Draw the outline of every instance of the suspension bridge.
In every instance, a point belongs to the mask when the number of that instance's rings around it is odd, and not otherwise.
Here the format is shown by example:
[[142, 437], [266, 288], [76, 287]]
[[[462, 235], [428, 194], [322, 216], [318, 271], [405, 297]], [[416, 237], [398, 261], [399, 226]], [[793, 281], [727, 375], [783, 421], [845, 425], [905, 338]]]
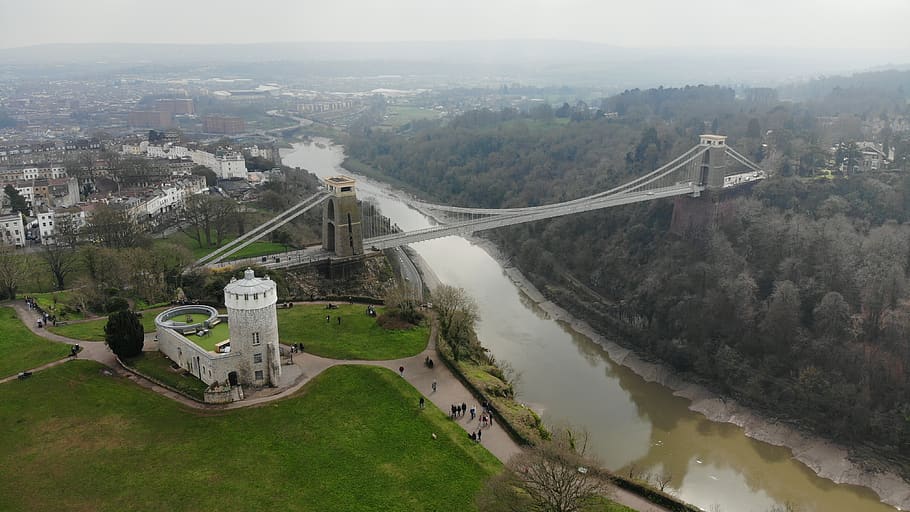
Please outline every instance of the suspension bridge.
[[[436, 225], [419, 230], [401, 231], [371, 215], [369, 222], [363, 222], [354, 191], [354, 180], [346, 177], [334, 177], [326, 180], [327, 189], [310, 196], [269, 221], [195, 262], [194, 266], [248, 265], [254, 264], [270, 268], [284, 268], [301, 265], [336, 257], [353, 257], [364, 254], [364, 250], [377, 251], [447, 236], [464, 236], [486, 230], [618, 206], [678, 196], [698, 197], [704, 192], [734, 188], [766, 177], [765, 171], [726, 144], [726, 136], [702, 134], [699, 144], [655, 170], [614, 188], [576, 199], [534, 207], [494, 209], [461, 207], [413, 201], [408, 204], [436, 220]], [[231, 255], [297, 217], [323, 203], [323, 245], [266, 257], [227, 261]]]

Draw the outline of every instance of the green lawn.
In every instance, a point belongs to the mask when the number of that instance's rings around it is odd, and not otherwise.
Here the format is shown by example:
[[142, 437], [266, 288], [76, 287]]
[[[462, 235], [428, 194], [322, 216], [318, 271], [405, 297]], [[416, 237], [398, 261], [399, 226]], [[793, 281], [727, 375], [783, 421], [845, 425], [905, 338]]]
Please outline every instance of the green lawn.
[[227, 322], [219, 322], [214, 328], [210, 329], [207, 335], [203, 336], [199, 336], [196, 334], [190, 334], [186, 335], [187, 338], [205, 350], [212, 352], [214, 352], [216, 344], [228, 339], [229, 335], [229, 327]]
[[5, 435], [0, 447], [0, 467], [7, 469], [0, 480], [0, 502], [5, 510], [177, 511], [268, 510], [320, 511], [474, 511], [473, 498], [487, 477], [500, 469], [499, 462], [481, 446], [470, 441], [461, 429], [431, 404], [425, 411], [417, 408], [418, 392], [390, 370], [370, 367], [333, 367], [314, 379], [297, 396], [259, 407], [228, 411], [194, 411], [139, 387], [126, 379], [102, 375], [96, 362], [78, 361], [37, 374], [30, 379], [0, 385], [0, 429]]
[[[288, 344], [304, 342], [306, 352], [329, 358], [380, 360], [407, 357], [420, 353], [427, 346], [429, 331], [425, 325], [406, 330], [388, 330], [378, 325], [375, 318], [365, 314], [366, 306], [359, 304], [352, 305], [344, 304], [337, 309], [327, 310], [322, 304], [306, 305], [297, 305], [289, 309], [278, 310], [279, 335], [282, 342]], [[339, 315], [343, 319], [340, 325], [336, 322]], [[326, 323], [325, 316], [330, 314], [331, 320]], [[384, 308], [377, 308], [377, 312], [381, 314]]]
[[57, 343], [46, 340], [32, 333], [19, 319], [12, 308], [3, 306], [0, 310], [0, 377], [5, 377], [65, 357], [70, 354], [70, 347], [65, 344]]
[[73, 320], [79, 320], [84, 318], [84, 312], [76, 312], [76, 308], [71, 297], [73, 290], [62, 290], [64, 291], [21, 294], [17, 294], [17, 298], [22, 298], [26, 295], [35, 299], [39, 306], [51, 315], [57, 314], [58, 319]]
[[[59, 335], [79, 340], [88, 341], [105, 341], [104, 328], [107, 322], [107, 316], [93, 320], [49, 327], [48, 330]], [[142, 311], [143, 316], [140, 320], [146, 333], [155, 332], [156, 328], [154, 321], [156, 316], [168, 307], [163, 307]]]
[[[229, 259], [237, 259], [260, 256], [285, 252], [286, 246], [282, 244], [261, 240], [253, 243], [229, 257]], [[197, 241], [186, 234], [181, 232], [177, 232], [163, 240], [185, 247], [191, 251], [194, 259], [198, 259], [214, 251], [217, 247], [200, 247]], [[236, 237], [226, 237], [221, 245], [225, 245]]]
[[172, 361], [160, 352], [144, 352], [141, 356], [125, 361], [132, 367], [144, 374], [167, 384], [201, 401], [204, 399], [204, 392], [208, 385], [191, 375], [187, 375], [182, 368], [176, 370], [172, 368]]

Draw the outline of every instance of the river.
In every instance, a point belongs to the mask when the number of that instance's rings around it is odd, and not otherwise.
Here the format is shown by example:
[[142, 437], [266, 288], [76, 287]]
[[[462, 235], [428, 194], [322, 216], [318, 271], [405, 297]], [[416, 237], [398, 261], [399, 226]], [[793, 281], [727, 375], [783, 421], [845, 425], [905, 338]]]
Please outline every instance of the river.
[[[467, 289], [480, 306], [479, 338], [498, 360], [507, 360], [521, 375], [518, 398], [537, 410], [548, 424], [566, 424], [587, 429], [601, 463], [609, 469], [625, 472], [630, 468], [654, 474], [667, 472], [673, 476], [668, 489], [684, 500], [706, 510], [762, 512], [788, 502], [800, 505], [802, 511], [853, 512], [892, 512], [896, 509], [881, 503], [874, 492], [864, 487], [834, 483], [815, 475], [808, 467], [793, 459], [790, 450], [747, 438], [742, 429], [732, 424], [714, 422], [688, 409], [689, 400], [675, 396], [670, 389], [642, 378], [610, 359], [603, 347], [559, 321], [553, 320], [513, 283], [500, 264], [482, 248], [461, 237], [450, 237], [410, 245], [426, 261], [442, 282]], [[320, 138], [319, 143], [301, 143], [281, 152], [284, 164], [306, 169], [322, 177], [352, 173], [342, 170], [343, 148]], [[392, 221], [406, 230], [428, 227], [432, 221], [403, 202], [385, 185], [353, 174], [358, 179], [356, 188], [359, 198], [372, 198]]]

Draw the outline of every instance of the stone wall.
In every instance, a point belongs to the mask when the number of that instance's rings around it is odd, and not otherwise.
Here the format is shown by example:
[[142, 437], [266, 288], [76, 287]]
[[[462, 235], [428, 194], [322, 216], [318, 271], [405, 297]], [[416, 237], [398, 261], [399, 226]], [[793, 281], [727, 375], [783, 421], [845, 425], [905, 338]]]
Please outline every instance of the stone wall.
[[157, 332], [159, 350], [183, 368], [207, 384], [215, 382], [227, 382], [229, 373], [236, 370], [240, 359], [239, 354], [232, 353], [220, 354], [208, 352], [172, 329], [158, 327]]

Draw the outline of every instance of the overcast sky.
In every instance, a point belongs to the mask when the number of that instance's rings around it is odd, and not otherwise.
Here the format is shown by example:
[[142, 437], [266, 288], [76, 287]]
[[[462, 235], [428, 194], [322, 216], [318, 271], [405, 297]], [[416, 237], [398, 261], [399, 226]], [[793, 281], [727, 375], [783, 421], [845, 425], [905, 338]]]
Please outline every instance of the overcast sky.
[[235, 43], [305, 41], [391, 41], [508, 39], [521, 38], [579, 40], [629, 47], [854, 48], [906, 49], [910, 44], [910, 0], [321, 0], [0, 0], [0, 49], [48, 43], [117, 42], [144, 43]]

